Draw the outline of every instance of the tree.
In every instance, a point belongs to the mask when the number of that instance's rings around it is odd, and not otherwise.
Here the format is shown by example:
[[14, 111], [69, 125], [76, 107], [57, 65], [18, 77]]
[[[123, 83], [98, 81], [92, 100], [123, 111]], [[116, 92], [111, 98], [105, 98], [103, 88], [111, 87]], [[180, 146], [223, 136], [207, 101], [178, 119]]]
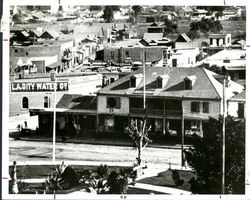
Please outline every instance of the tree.
[[178, 26], [177, 21], [174, 21], [166, 19], [165, 21], [165, 25], [164, 32], [168, 35], [170, 33], [172, 33], [177, 32]]
[[131, 137], [138, 151], [137, 164], [140, 165], [141, 165], [142, 159], [141, 160], [142, 155], [141, 155], [143, 150], [148, 144], [152, 142], [148, 137], [148, 133], [150, 132], [151, 128], [150, 126], [148, 129], [147, 125], [147, 121], [146, 119], [142, 120], [137, 120], [137, 119], [132, 121], [130, 127], [128, 127], [129, 136]]
[[102, 6], [95, 5], [91, 5], [90, 7], [89, 5], [89, 9], [90, 11], [97, 10], [102, 10]]
[[190, 27], [188, 35], [194, 38], [198, 38], [199, 37], [199, 33], [197, 32], [201, 32], [206, 36], [207, 36], [209, 32], [216, 33], [222, 32], [223, 28], [220, 22], [220, 21], [212, 19], [207, 19], [203, 18], [202, 20], [193, 22], [190, 25]]
[[103, 17], [106, 23], [107, 22], [109, 23], [113, 21], [113, 11], [111, 6], [105, 6], [104, 11]]
[[112, 5], [111, 7], [113, 11], [120, 11], [120, 6], [116, 5]]
[[[221, 194], [222, 160], [222, 118], [220, 115], [219, 119], [210, 118], [208, 122], [204, 126], [204, 137], [198, 141], [194, 143], [193, 147], [190, 147], [189, 150], [185, 151], [185, 155], [188, 163], [193, 169], [195, 173], [197, 177], [190, 180], [191, 188], [192, 193], [208, 194]], [[245, 121], [239, 121], [229, 115], [226, 119], [226, 128], [225, 135], [226, 141], [225, 146], [226, 150], [225, 153], [226, 157], [225, 168], [225, 192], [228, 194], [245, 194], [245, 125]]]
[[133, 15], [135, 16], [139, 15], [141, 12], [143, 8], [142, 7], [138, 5], [134, 5], [133, 7], [132, 5]]
[[175, 11], [175, 6], [162, 6], [162, 10], [165, 11]]

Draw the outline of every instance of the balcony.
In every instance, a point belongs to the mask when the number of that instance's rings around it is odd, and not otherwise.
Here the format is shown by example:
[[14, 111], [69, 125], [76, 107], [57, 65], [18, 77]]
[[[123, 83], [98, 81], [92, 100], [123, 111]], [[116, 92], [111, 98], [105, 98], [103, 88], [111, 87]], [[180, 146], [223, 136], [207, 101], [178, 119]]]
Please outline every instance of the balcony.
[[[182, 115], [182, 111], [180, 110], [165, 110], [165, 113], [163, 109], [147, 109], [147, 114], [150, 115], [163, 117], [165, 114], [165, 117], [181, 117]], [[130, 108], [130, 114], [143, 115], [145, 115], [144, 109], [142, 108]]]

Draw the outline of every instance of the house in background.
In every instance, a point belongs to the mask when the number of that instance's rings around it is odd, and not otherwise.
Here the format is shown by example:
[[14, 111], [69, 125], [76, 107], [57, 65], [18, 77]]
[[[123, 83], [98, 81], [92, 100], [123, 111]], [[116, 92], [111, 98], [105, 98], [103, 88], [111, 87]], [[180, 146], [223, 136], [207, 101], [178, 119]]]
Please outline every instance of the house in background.
[[186, 6], [187, 7], [182, 7], [177, 10], [176, 12], [179, 18], [188, 18], [192, 15], [193, 11], [194, 10], [190, 7]]
[[232, 46], [231, 34], [210, 34], [209, 37], [209, 45], [210, 46], [203, 48], [203, 52], [207, 53], [209, 56], [214, 54], [226, 48], [228, 48]]
[[179, 49], [178, 48], [192, 47], [192, 40], [185, 34], [187, 33], [182, 33], [175, 41], [175, 48]]
[[44, 31], [40, 37], [44, 39], [58, 39], [60, 36], [58, 32], [54, 30], [48, 30]]
[[147, 28], [147, 33], [163, 33], [163, 29], [162, 25], [154, 22], [155, 23], [153, 23], [149, 26]]
[[208, 12], [207, 10], [203, 9], [194, 9], [192, 15], [190, 17], [191, 20], [202, 20], [200, 19], [205, 18]]
[[240, 40], [236, 40], [233, 42], [231, 47], [234, 49], [246, 49], [246, 41], [242, 39]]
[[[26, 113], [27, 114], [32, 108], [34, 112], [38, 112], [40, 109], [49, 108], [52, 112], [54, 105], [55, 101], [54, 88], [54, 81], [50, 74], [31, 74], [25, 75], [21, 79], [12, 77], [9, 85], [10, 89], [10, 97], [9, 106], [10, 104], [9, 115], [12, 116], [21, 115]], [[64, 94], [92, 95], [100, 89], [102, 85], [102, 74], [91, 74], [87, 75], [82, 73], [66, 73], [64, 74], [57, 74], [56, 77], [58, 86], [56, 96], [56, 103], [58, 103]]]
[[226, 74], [230, 75], [231, 79], [237, 82], [241, 82], [246, 80], [246, 50], [244, 49], [225, 49], [201, 61], [203, 63], [208, 63], [210, 66], [215, 65], [222, 68], [224, 69]]
[[230, 99], [229, 99], [227, 103], [228, 105], [228, 115], [230, 115], [237, 118], [245, 118], [246, 116], [246, 98], [245, 94], [246, 92], [245, 90], [238, 94], [237, 94]]

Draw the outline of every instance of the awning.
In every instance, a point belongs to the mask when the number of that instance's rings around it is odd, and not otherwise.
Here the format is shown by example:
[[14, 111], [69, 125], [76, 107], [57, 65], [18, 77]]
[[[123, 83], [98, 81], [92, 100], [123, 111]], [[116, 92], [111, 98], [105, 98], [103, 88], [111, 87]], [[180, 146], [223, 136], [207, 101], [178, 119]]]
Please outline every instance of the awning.
[[60, 65], [58, 64], [60, 63], [57, 62], [53, 63], [45, 67], [48, 68], [53, 69], [58, 67]]

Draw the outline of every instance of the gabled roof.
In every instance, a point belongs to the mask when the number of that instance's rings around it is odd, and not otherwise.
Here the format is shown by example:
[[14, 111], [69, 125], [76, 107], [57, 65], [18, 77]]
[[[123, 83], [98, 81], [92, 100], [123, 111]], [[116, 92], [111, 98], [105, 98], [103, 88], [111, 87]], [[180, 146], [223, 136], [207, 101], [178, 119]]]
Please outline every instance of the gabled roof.
[[244, 49], [224, 49], [209, 57], [208, 56], [206, 60], [221, 60], [226, 59], [235, 60], [233, 59], [238, 60], [245, 60], [246, 50]]
[[53, 38], [58, 38], [59, 37], [59, 33], [57, 31], [53, 30], [48, 30], [44, 32], [42, 32], [44, 33], [40, 36], [43, 37], [47, 34], [51, 36]]
[[[146, 67], [146, 75], [145, 79], [146, 81], [145, 85], [146, 85], [147, 96], [160, 96], [176, 98], [186, 98], [209, 99], [220, 100], [222, 97], [222, 85], [219, 81], [214, 78], [215, 73], [209, 71], [205, 69], [197, 67], [198, 68], [181, 68], [159, 67]], [[144, 84], [142, 78], [137, 88], [131, 91], [130, 84], [130, 77], [137, 74], [143, 74], [143, 70], [142, 68], [129, 75], [124, 77], [109, 85], [101, 89], [98, 93], [101, 94], [126, 95], [130, 95], [135, 96], [143, 94], [143, 88]], [[196, 80], [191, 90], [184, 90], [184, 79], [191, 76], [196, 76]], [[169, 78], [165, 86], [161, 90], [157, 89], [157, 76], [168, 75]], [[234, 94], [231, 92], [229, 96]], [[157, 90], [159, 92], [154, 92]], [[151, 75], [154, 74], [154, 76]]]
[[235, 44], [246, 45], [246, 41], [242, 39], [240, 40], [236, 40], [232, 43]]
[[36, 30], [30, 30], [29, 32], [31, 36], [35, 36], [35, 37], [39, 38], [42, 34], [40, 31]]
[[186, 12], [188, 13], [189, 12], [193, 12], [193, 9], [192, 8], [187, 6], [188, 7], [182, 7], [177, 10], [179, 11], [181, 9]]
[[195, 9], [194, 12], [202, 14], [203, 13], [207, 13], [208, 11], [204, 9]]
[[190, 43], [191, 41], [191, 39], [185, 34], [187, 33], [184, 33], [180, 35], [179, 36], [176, 40], [175, 42], [185, 42]]
[[229, 100], [232, 101], [244, 101], [245, 102], [246, 101], [246, 97], [245, 90], [242, 91], [242, 92], [234, 96]]
[[74, 94], [64, 94], [63, 96], [57, 104], [57, 108], [71, 109], [88, 110], [96, 110], [97, 108], [97, 101], [96, 96], [86, 96]]
[[158, 23], [154, 22], [148, 27], [161, 27]]

